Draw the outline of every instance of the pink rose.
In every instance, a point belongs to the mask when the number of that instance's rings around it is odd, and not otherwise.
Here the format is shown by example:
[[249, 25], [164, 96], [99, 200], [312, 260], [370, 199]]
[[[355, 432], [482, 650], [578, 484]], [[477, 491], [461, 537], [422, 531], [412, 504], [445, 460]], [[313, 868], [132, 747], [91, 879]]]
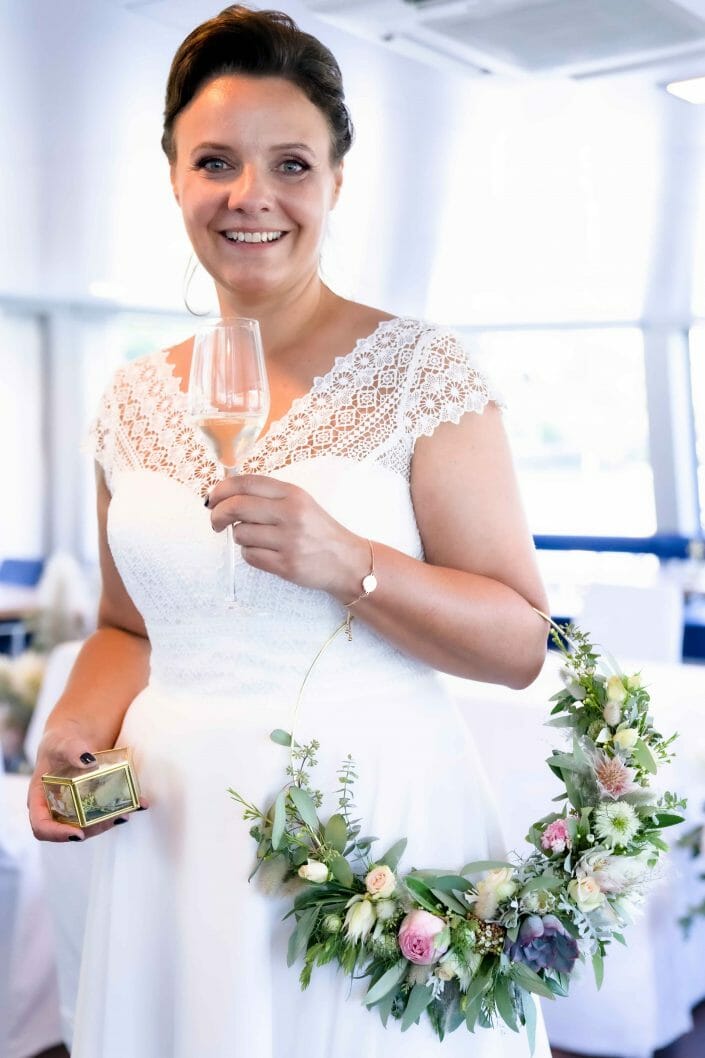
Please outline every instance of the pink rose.
[[544, 831], [541, 838], [541, 843], [544, 850], [554, 853], [562, 853], [571, 846], [571, 840], [569, 830], [566, 819], [558, 819], [548, 825]]
[[[401, 924], [398, 936], [399, 944], [403, 955], [410, 961], [419, 965], [429, 965], [445, 953], [449, 945], [449, 940], [445, 920], [426, 911], [418, 909], [407, 914]], [[445, 938], [438, 938], [445, 931]]]

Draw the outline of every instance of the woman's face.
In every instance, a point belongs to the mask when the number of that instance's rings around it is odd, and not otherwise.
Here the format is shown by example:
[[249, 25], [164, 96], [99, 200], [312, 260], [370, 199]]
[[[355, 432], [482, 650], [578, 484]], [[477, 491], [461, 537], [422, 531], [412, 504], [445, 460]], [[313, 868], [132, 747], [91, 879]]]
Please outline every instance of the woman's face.
[[206, 84], [177, 118], [174, 125], [175, 160], [171, 167], [171, 181], [195, 253], [218, 287], [221, 305], [297, 293], [316, 275], [327, 215], [335, 203], [342, 178], [342, 166], [330, 164], [331, 138], [325, 116], [298, 88], [282, 78], [223, 75]]

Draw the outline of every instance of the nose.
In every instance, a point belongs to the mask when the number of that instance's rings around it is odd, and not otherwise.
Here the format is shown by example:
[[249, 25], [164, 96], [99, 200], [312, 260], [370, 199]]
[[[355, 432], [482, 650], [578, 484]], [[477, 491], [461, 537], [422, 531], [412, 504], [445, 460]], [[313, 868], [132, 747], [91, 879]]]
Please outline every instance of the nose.
[[228, 209], [234, 212], [248, 213], [256, 213], [269, 210], [272, 204], [271, 197], [271, 189], [265, 173], [257, 165], [249, 164], [243, 166], [233, 177], [229, 191], [228, 200]]

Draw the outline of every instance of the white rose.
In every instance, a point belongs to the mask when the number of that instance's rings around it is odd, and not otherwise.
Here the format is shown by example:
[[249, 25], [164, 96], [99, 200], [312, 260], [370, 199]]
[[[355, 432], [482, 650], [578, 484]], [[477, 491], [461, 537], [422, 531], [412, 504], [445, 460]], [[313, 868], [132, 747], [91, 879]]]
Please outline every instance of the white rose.
[[349, 902], [344, 924], [346, 933], [349, 939], [354, 943], [359, 940], [365, 940], [369, 934], [375, 922], [376, 914], [373, 904], [367, 897], [361, 898], [353, 897], [351, 902]]
[[580, 910], [586, 913], [596, 910], [606, 899], [596, 879], [591, 874], [577, 879], [572, 879], [568, 886], [568, 893]]
[[299, 877], [307, 881], [318, 884], [328, 881], [329, 873], [327, 866], [319, 861], [312, 860], [308, 860], [307, 863], [302, 865], [298, 870]]
[[459, 974], [460, 966], [457, 956], [451, 951], [440, 961], [435, 971], [436, 976], [443, 981], [450, 981]]
[[622, 678], [616, 675], [608, 677], [606, 685], [606, 690], [608, 701], [612, 701], [621, 704], [627, 699], [627, 691], [624, 685]]
[[375, 897], [384, 898], [390, 896], [394, 891], [396, 887], [396, 879], [394, 874], [390, 868], [385, 864], [374, 866], [365, 877], [365, 885], [368, 893]]
[[629, 728], [625, 728], [616, 732], [613, 737], [613, 743], [620, 749], [627, 752], [631, 751], [638, 740], [639, 736], [637, 731]]
[[642, 685], [641, 673], [630, 676], [627, 680], [627, 684], [630, 690], [640, 689]]

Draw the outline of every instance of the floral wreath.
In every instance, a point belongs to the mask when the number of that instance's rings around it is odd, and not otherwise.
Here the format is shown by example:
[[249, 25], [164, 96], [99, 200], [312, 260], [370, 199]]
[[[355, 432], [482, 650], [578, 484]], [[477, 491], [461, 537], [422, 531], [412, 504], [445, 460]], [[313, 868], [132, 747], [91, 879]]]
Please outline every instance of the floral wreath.
[[[385, 1028], [390, 1018], [400, 1020], [402, 1032], [426, 1015], [439, 1039], [463, 1025], [470, 1031], [503, 1022], [516, 1032], [524, 1025], [533, 1053], [537, 1012], [531, 993], [549, 999], [566, 995], [577, 960], [591, 959], [598, 988], [603, 980], [603, 958], [610, 941], [625, 943], [621, 932], [642, 896], [661, 854], [668, 850], [660, 831], [681, 821], [686, 802], [668, 791], [657, 797], [650, 785], [659, 765], [672, 760], [671, 743], [654, 729], [649, 710], [650, 697], [639, 675], [625, 676], [612, 661], [605, 663], [576, 625], [561, 628], [542, 613], [551, 626], [551, 637], [563, 656], [562, 687], [553, 697], [549, 726], [562, 729], [571, 739], [568, 749], [554, 750], [546, 762], [565, 789], [553, 800], [564, 804], [530, 826], [527, 839], [535, 849], [524, 859], [514, 852], [510, 860], [468, 862], [455, 874], [442, 870], [397, 870], [408, 841], [404, 837], [378, 857], [354, 812], [353, 786], [357, 776], [350, 756], [340, 765], [337, 812], [324, 823], [317, 816], [323, 795], [311, 786], [309, 771], [316, 763], [317, 740], [301, 746], [284, 730], [272, 731], [271, 740], [290, 749], [285, 783], [270, 807], [263, 811], [232, 789], [228, 791], [241, 807], [257, 845], [257, 864], [251, 876], [265, 863], [278, 879], [296, 878], [299, 887], [287, 916], [296, 919], [286, 955], [289, 967], [303, 958], [300, 981], [305, 990], [315, 967], [334, 962], [350, 977], [369, 977], [364, 1006], [377, 1011]], [[347, 618], [319, 651], [301, 685], [294, 716], [315, 663], [341, 629], [351, 636]]]

